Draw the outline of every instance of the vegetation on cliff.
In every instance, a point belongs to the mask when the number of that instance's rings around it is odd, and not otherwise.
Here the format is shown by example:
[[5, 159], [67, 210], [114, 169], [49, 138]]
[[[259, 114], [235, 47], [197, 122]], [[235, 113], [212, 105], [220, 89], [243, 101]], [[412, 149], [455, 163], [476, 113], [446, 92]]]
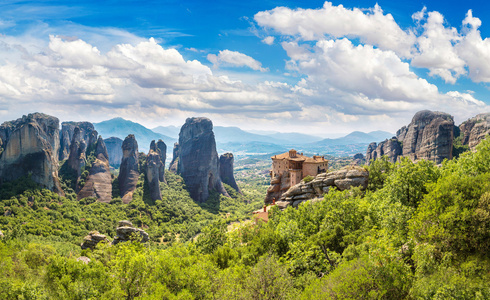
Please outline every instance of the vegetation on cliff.
[[[133, 201], [126, 205], [116, 198], [109, 204], [92, 201], [88, 198], [79, 203], [45, 190], [39, 190], [27, 179], [25, 188], [12, 183], [1, 191], [0, 212], [0, 229], [6, 236], [0, 240], [0, 299], [122, 299], [367, 299], [490, 299], [490, 254], [490, 141], [484, 140], [474, 152], [466, 152], [439, 167], [428, 161], [413, 162], [405, 158], [395, 165], [386, 160], [377, 160], [370, 165], [370, 185], [365, 192], [358, 189], [329, 192], [323, 201], [302, 204], [297, 209], [290, 207], [283, 211], [272, 208], [268, 223], [243, 222], [230, 227], [229, 221], [243, 217], [253, 207], [253, 200], [234, 192], [232, 199], [212, 194], [206, 205], [199, 206], [190, 199], [179, 176], [166, 172], [168, 185], [162, 184], [162, 200], [150, 205], [143, 201], [144, 182], [140, 180]], [[93, 229], [112, 237], [116, 222], [126, 218], [147, 231], [152, 238], [151, 244], [122, 243], [112, 247], [101, 245], [94, 250], [80, 250], [78, 244], [84, 234]], [[76, 259], [82, 254], [92, 260], [86, 264]], [[241, 186], [244, 196], [249, 190]], [[28, 188], [21, 195], [16, 192]], [[190, 240], [199, 231], [199, 236]]]

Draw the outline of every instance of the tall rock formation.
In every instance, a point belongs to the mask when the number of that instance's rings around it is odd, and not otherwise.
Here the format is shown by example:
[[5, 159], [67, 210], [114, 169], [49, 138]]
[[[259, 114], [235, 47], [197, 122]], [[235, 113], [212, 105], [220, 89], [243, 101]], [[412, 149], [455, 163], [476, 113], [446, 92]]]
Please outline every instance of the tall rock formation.
[[160, 139], [157, 143], [153, 140], [150, 145], [150, 149], [147, 158], [147, 168], [146, 172], [147, 178], [149, 184], [150, 196], [153, 201], [162, 199], [161, 194], [160, 187], [159, 183], [165, 181], [164, 174], [165, 170], [166, 150], [166, 146], [164, 142]]
[[204, 202], [208, 199], [210, 190], [215, 190], [224, 195], [229, 196], [223, 186], [219, 172], [219, 164], [212, 122], [206, 118], [188, 118], [182, 127], [179, 136], [178, 172], [183, 178], [192, 198], [198, 202]]
[[220, 175], [222, 182], [227, 184], [229, 185], [238, 192], [241, 193], [241, 192], [235, 180], [234, 175], [233, 169], [234, 161], [234, 155], [231, 153], [226, 153], [222, 155], [221, 154], [219, 161], [220, 171]]
[[425, 110], [416, 113], [408, 127], [406, 135], [403, 141], [403, 156], [407, 156], [413, 161], [421, 159], [431, 160], [438, 164], [442, 162], [445, 158], [452, 159], [453, 132], [454, 122], [452, 116], [446, 113], [440, 112], [434, 112]]
[[175, 144], [174, 142], [173, 155], [172, 160], [169, 167], [169, 171], [174, 172], [172, 173], [177, 173], [179, 157], [179, 153], [180, 149], [179, 144], [177, 141]]
[[68, 166], [75, 171], [78, 178], [81, 174], [81, 169], [85, 166], [86, 162], [86, 151], [87, 147], [86, 142], [82, 139], [81, 134], [81, 130], [77, 127], [75, 127], [71, 143], [70, 144], [70, 149], [69, 156], [67, 162]]
[[109, 165], [108, 154], [103, 138], [99, 137], [95, 145], [95, 154], [96, 158], [91, 167], [87, 178], [83, 187], [77, 195], [78, 200], [88, 197], [95, 197], [98, 201], [107, 203], [111, 201], [112, 197], [112, 179]]
[[471, 150], [474, 150], [476, 146], [480, 143], [482, 139], [484, 139], [486, 135], [490, 134], [490, 113], [483, 113], [469, 119], [461, 124], [459, 127], [463, 145], [468, 145]]
[[2, 137], [3, 151], [0, 156], [0, 182], [6, 182], [11, 181], [23, 176], [30, 175], [32, 179], [43, 187], [51, 190], [63, 196], [63, 194], [58, 177], [59, 126], [59, 121], [57, 118], [40, 113], [33, 113], [16, 120], [2, 124], [1, 131]]
[[[80, 142], [82, 139], [86, 145], [90, 145], [89, 140], [91, 136], [93, 131], [95, 131], [93, 123], [87, 122], [63, 122], [61, 131], [60, 136], [60, 140], [59, 161], [65, 160], [69, 157], [71, 149], [71, 145], [75, 131], [75, 128], [79, 128], [80, 132], [80, 136], [78, 140]], [[90, 142], [96, 143], [96, 139]]]
[[123, 157], [121, 162], [119, 175], [118, 178], [120, 191], [123, 203], [129, 203], [132, 199], [134, 191], [136, 187], [139, 176], [139, 171], [138, 167], [139, 163], [138, 158], [138, 145], [134, 135], [130, 133], [125, 139], [122, 145]]
[[109, 157], [109, 164], [115, 168], [119, 168], [120, 165], [123, 157], [123, 153], [122, 148], [123, 140], [119, 138], [115, 137], [111, 137], [109, 138], [104, 140], [108, 153]]
[[147, 156], [146, 167], [147, 167], [146, 174], [149, 186], [150, 197], [153, 201], [162, 199], [159, 182], [160, 184], [159, 175], [160, 169], [162, 164], [159, 153], [150, 148]]
[[167, 147], [165, 143], [164, 143], [160, 138], [156, 144], [156, 149], [157, 149], [159, 153], [160, 159], [162, 163], [159, 170], [159, 181], [161, 182], [165, 182], [165, 169], [166, 155]]
[[402, 145], [400, 141], [395, 137], [384, 141], [379, 143], [378, 145], [374, 142], [369, 144], [368, 149], [366, 155], [366, 159], [368, 162], [372, 159], [377, 160], [375, 159], [380, 158], [384, 155], [388, 157], [389, 161], [395, 163], [398, 159], [398, 157], [402, 155]]
[[397, 131], [397, 137], [382, 142], [378, 145], [371, 143], [368, 147], [366, 155], [367, 160], [379, 158], [383, 155], [387, 155], [392, 162], [396, 161], [400, 155], [409, 157], [413, 161], [422, 159], [431, 160], [438, 164], [445, 159], [452, 159], [453, 134], [454, 122], [452, 116], [446, 113], [425, 110], [416, 113], [409, 125], [403, 127]]

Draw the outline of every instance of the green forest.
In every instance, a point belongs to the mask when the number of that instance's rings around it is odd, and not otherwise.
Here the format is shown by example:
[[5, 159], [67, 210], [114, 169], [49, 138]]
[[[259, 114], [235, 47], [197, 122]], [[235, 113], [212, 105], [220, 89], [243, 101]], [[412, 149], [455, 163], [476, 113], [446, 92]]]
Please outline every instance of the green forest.
[[[243, 195], [226, 186], [231, 199], [214, 193], [205, 204], [196, 204], [189, 196], [182, 178], [170, 172], [166, 172], [167, 183], [161, 183], [163, 199], [152, 203], [148, 200], [143, 173], [132, 203], [124, 204], [117, 196], [109, 203], [100, 203], [89, 197], [78, 201], [67, 191], [67, 198], [39, 188], [28, 178], [3, 184], [0, 193], [0, 229], [4, 235], [0, 240], [0, 299], [490, 299], [490, 140], [483, 140], [475, 152], [467, 151], [439, 166], [427, 161], [413, 162], [405, 158], [395, 164], [381, 158], [369, 164], [369, 186], [364, 192], [357, 188], [345, 191], [331, 190], [322, 201], [305, 203], [296, 208], [289, 207], [283, 211], [272, 208], [268, 222], [252, 222], [252, 211], [262, 208], [266, 187], [263, 179], [239, 180]], [[84, 236], [94, 229], [113, 239], [118, 220], [129, 220], [150, 235], [150, 243], [129, 242], [113, 245], [101, 243], [93, 250], [79, 248]], [[62, 185], [69, 191], [70, 183], [66, 177]], [[76, 259], [81, 256], [89, 257], [88, 264]]]

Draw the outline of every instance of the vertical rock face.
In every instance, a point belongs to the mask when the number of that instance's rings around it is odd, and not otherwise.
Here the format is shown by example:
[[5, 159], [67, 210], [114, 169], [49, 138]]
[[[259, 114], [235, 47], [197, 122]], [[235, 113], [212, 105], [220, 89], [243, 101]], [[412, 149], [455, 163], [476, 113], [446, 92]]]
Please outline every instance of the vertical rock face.
[[166, 154], [167, 148], [166, 144], [160, 139], [156, 144], [156, 146], [158, 150], [160, 158], [160, 159], [162, 163], [159, 170], [159, 181], [161, 182], [165, 182], [165, 176], [164, 178], [165, 170]]
[[415, 114], [410, 124], [397, 131], [397, 137], [382, 142], [378, 145], [371, 143], [368, 147], [366, 155], [367, 160], [379, 158], [383, 155], [387, 155], [393, 163], [396, 161], [400, 155], [407, 156], [413, 161], [422, 159], [431, 160], [438, 164], [442, 162], [445, 158], [452, 159], [453, 135], [454, 122], [451, 115], [440, 112], [435, 112], [424, 110]]
[[159, 176], [160, 169], [162, 164], [161, 159], [159, 153], [150, 148], [147, 158], [147, 167], [146, 174], [149, 186], [150, 196], [153, 201], [162, 199], [161, 194], [159, 183], [160, 183]]
[[136, 188], [137, 182], [139, 177], [138, 164], [138, 145], [136, 140], [133, 134], [129, 134], [125, 139], [122, 145], [123, 156], [120, 167], [120, 172], [118, 178], [120, 190], [121, 195], [123, 203], [129, 203], [132, 199], [133, 193]]
[[231, 153], [226, 153], [222, 155], [221, 154], [219, 162], [220, 170], [220, 176], [223, 183], [225, 183], [229, 185], [238, 192], [241, 193], [239, 188], [235, 180], [233, 170], [234, 159], [234, 155]]
[[72, 169], [76, 171], [77, 176], [79, 177], [81, 173], [81, 169], [85, 166], [86, 162], [86, 150], [87, 146], [85, 142], [81, 137], [81, 132], [79, 128], [75, 127], [72, 139], [70, 146], [70, 151], [67, 163]]
[[63, 195], [58, 176], [59, 127], [59, 120], [54, 117], [39, 113], [33, 113], [11, 122], [7, 122], [2, 125], [2, 141], [4, 149], [0, 157], [0, 181], [3, 182], [11, 181], [23, 176], [30, 174], [32, 179], [43, 187]]
[[[60, 137], [60, 141], [59, 160], [61, 161], [69, 158], [71, 147], [71, 142], [73, 139], [74, 132], [76, 127], [78, 127], [80, 131], [80, 138], [79, 143], [82, 139], [88, 146], [91, 133], [95, 130], [92, 123], [88, 122], [63, 122]], [[96, 143], [96, 139], [91, 142]]]
[[376, 160], [378, 158], [376, 150], [377, 146], [377, 143], [375, 142], [373, 142], [368, 145], [368, 146], [366, 154], [366, 161], [369, 162], [372, 158], [372, 160]]
[[109, 138], [104, 140], [108, 153], [109, 157], [109, 164], [115, 168], [119, 168], [120, 165], [123, 157], [123, 153], [122, 148], [123, 140], [116, 137], [111, 137]]
[[398, 157], [402, 155], [402, 145], [395, 136], [392, 139], [386, 140], [376, 145], [376, 143], [371, 143], [368, 147], [367, 153], [366, 157], [369, 157], [368, 162], [372, 159], [377, 160], [375, 159], [380, 158], [384, 155], [388, 157], [389, 161], [395, 163], [398, 159]]
[[459, 127], [461, 133], [462, 139], [462, 145], [468, 145], [471, 150], [474, 150], [475, 148], [486, 135], [490, 134], [490, 113], [483, 113], [485, 114], [480, 114], [462, 123]]
[[412, 160], [426, 159], [434, 161], [436, 163], [441, 163], [445, 158], [452, 159], [453, 128], [454, 124], [452, 116], [446, 113], [430, 111], [426, 110], [416, 113], [408, 127], [407, 132], [403, 141], [403, 156], [407, 156]]
[[191, 196], [196, 202], [204, 202], [208, 199], [210, 190], [215, 190], [224, 195], [229, 196], [224, 188], [220, 178], [218, 157], [216, 149], [216, 144], [211, 120], [204, 118], [188, 118], [182, 127], [179, 136], [178, 173], [182, 175]]
[[178, 141], [177, 143], [174, 143], [173, 154], [172, 160], [169, 167], [169, 171], [174, 172], [172, 173], [177, 173], [177, 172], [179, 157], [178, 158], [180, 148], [179, 145]]
[[159, 182], [165, 182], [164, 173], [165, 171], [166, 147], [165, 143], [161, 139], [157, 143], [153, 140], [150, 145], [150, 149], [147, 158], [147, 178], [149, 185], [151, 200], [162, 200]]
[[89, 175], [84, 186], [77, 195], [78, 200], [88, 197], [95, 197], [98, 201], [107, 203], [111, 201], [112, 197], [112, 179], [109, 166], [108, 154], [103, 138], [99, 137], [95, 146], [95, 154], [96, 158], [89, 171]]

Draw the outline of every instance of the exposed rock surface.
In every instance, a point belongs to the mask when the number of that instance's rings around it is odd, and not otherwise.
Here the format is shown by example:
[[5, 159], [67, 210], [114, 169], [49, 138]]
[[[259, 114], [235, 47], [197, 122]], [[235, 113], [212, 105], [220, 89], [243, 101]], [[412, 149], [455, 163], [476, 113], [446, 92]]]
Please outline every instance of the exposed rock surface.
[[61, 195], [64, 195], [58, 177], [59, 126], [59, 120], [54, 117], [39, 113], [34, 113], [11, 122], [7, 122], [2, 125], [2, 134], [6, 140], [3, 143], [4, 150], [0, 156], [0, 182], [5, 182], [14, 180], [20, 177], [30, 175], [32, 179], [43, 187], [51, 190]]
[[85, 141], [81, 137], [81, 132], [79, 128], [75, 126], [72, 139], [70, 146], [70, 150], [67, 162], [68, 166], [75, 171], [78, 177], [79, 177], [81, 173], [81, 169], [85, 166], [86, 162], [86, 153], [87, 145]]
[[123, 155], [122, 162], [121, 160], [120, 170], [118, 178], [120, 190], [121, 195], [123, 203], [128, 204], [132, 199], [133, 193], [136, 188], [137, 182], [139, 177], [138, 160], [138, 145], [134, 135], [130, 134], [125, 139], [122, 145]]
[[88, 197], [95, 197], [98, 201], [108, 203], [112, 200], [112, 178], [110, 170], [107, 150], [102, 137], [99, 137], [96, 144], [95, 154], [96, 158], [91, 167], [84, 186], [77, 195], [78, 200]]
[[79, 143], [82, 139], [88, 146], [91, 133], [95, 130], [93, 124], [89, 122], [63, 122], [61, 131], [60, 136], [60, 141], [59, 160], [61, 161], [69, 158], [71, 150], [71, 145], [75, 131], [75, 128], [79, 128], [80, 132], [80, 136], [77, 140]]
[[447, 113], [439, 112], [434, 112], [426, 110], [416, 113], [411, 122], [408, 126], [408, 130], [403, 141], [403, 156], [407, 156], [413, 161], [421, 159], [431, 160], [438, 164], [442, 162], [445, 158], [450, 159], [452, 158], [453, 129], [454, 125], [453, 117]]
[[123, 157], [123, 153], [122, 148], [123, 140], [119, 138], [115, 137], [111, 137], [109, 138], [104, 140], [108, 153], [109, 157], [109, 164], [115, 168], [119, 168], [120, 165]]
[[361, 165], [365, 164], [366, 160], [365, 156], [361, 153], [358, 153], [353, 156], [353, 163], [357, 165]]
[[384, 155], [388, 157], [389, 161], [395, 163], [398, 159], [398, 157], [402, 155], [402, 143], [395, 137], [384, 141], [379, 143], [378, 146], [375, 142], [369, 144], [368, 149], [366, 155], [366, 159], [368, 162], [372, 159], [375, 160], [382, 157]]
[[290, 185], [290, 180], [288, 176], [282, 176], [278, 174], [273, 178], [271, 180], [270, 185], [266, 192], [265, 203], [273, 203], [274, 200], [279, 200], [282, 194], [286, 192], [291, 186]]
[[121, 242], [131, 241], [132, 237], [137, 236], [139, 242], [144, 243], [149, 241], [149, 238], [148, 233], [141, 229], [133, 227], [133, 224], [129, 221], [120, 221], [116, 230], [117, 235], [114, 239], [112, 243], [115, 245]]
[[179, 157], [178, 158], [180, 146], [179, 148], [179, 143], [177, 142], [178, 143], [174, 143], [173, 154], [172, 160], [169, 167], [169, 171], [174, 172], [172, 173], [177, 173]]
[[153, 201], [162, 199], [161, 194], [160, 187], [159, 182], [160, 184], [160, 173], [162, 170], [162, 162], [159, 151], [155, 144], [155, 141], [152, 141], [149, 152], [146, 159], [146, 168], [147, 166], [146, 174], [149, 187], [150, 196]]
[[302, 181], [298, 184], [291, 187], [286, 191], [276, 203], [278, 207], [282, 209], [288, 206], [296, 207], [301, 203], [308, 200], [320, 197], [324, 194], [328, 193], [331, 187], [335, 187], [339, 190], [343, 191], [352, 187], [361, 187], [361, 189], [367, 189], [369, 173], [364, 167], [354, 166], [348, 166], [336, 171], [326, 173], [322, 173], [316, 176], [314, 180], [307, 182]]
[[219, 172], [219, 164], [212, 121], [206, 118], [188, 118], [182, 127], [179, 135], [178, 172], [183, 178], [192, 198], [198, 202], [204, 202], [208, 199], [210, 190], [214, 190], [226, 196], [229, 196], [223, 186]]
[[160, 159], [162, 163], [160, 166], [159, 173], [159, 181], [161, 182], [165, 182], [165, 169], [166, 155], [167, 147], [165, 143], [160, 139], [159, 139], [156, 144], [156, 149], [154, 150], [158, 150], [158, 153], [160, 157]]
[[219, 161], [220, 171], [220, 175], [222, 182], [227, 184], [229, 185], [238, 192], [241, 193], [241, 192], [235, 180], [234, 175], [233, 169], [234, 161], [234, 155], [231, 153], [226, 153], [222, 155], [221, 154]]
[[480, 143], [482, 139], [484, 139], [486, 135], [490, 134], [490, 113], [483, 113], [476, 116], [462, 123], [459, 127], [462, 138], [462, 145], [468, 145], [471, 150], [474, 150], [476, 146]]
[[88, 235], [84, 237], [84, 240], [80, 247], [83, 249], [94, 249], [97, 245], [98, 243], [102, 242], [109, 243], [109, 241], [105, 235], [101, 234], [97, 231], [91, 231]]
[[387, 155], [392, 162], [396, 161], [400, 155], [409, 157], [413, 161], [424, 159], [433, 161], [438, 164], [445, 159], [452, 159], [453, 133], [454, 122], [452, 116], [446, 113], [425, 110], [416, 113], [408, 126], [404, 127], [397, 131], [397, 136], [389, 140], [382, 142], [378, 145], [371, 143], [368, 147], [366, 155], [367, 160], [379, 158], [383, 155]]

